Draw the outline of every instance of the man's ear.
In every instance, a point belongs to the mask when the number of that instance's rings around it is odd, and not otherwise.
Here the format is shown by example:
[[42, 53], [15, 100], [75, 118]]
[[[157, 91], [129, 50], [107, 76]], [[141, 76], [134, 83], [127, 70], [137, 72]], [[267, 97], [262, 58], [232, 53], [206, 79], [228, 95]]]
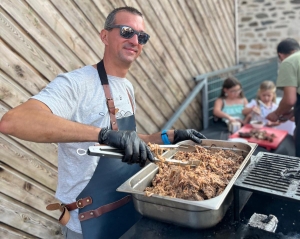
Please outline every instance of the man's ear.
[[278, 57], [280, 61], [283, 61], [284, 57], [284, 54], [280, 53], [278, 53]]
[[105, 45], [108, 45], [108, 31], [104, 29], [102, 31], [101, 29], [100, 36], [100, 37], [102, 41]]

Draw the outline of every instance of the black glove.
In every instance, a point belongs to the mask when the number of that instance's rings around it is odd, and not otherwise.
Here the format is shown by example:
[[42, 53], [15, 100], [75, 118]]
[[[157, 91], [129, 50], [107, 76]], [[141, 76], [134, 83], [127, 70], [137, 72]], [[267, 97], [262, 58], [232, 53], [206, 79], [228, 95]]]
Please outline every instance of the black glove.
[[201, 139], [206, 139], [206, 137], [204, 135], [197, 131], [193, 129], [188, 129], [186, 130], [174, 130], [174, 139], [173, 144], [175, 144], [181, 141], [187, 140], [191, 140], [197, 143], [201, 143], [202, 142]]
[[149, 147], [145, 143], [144, 141], [140, 139], [135, 131], [116, 131], [105, 128], [102, 128], [99, 134], [98, 139], [99, 143], [109, 145], [109, 146], [124, 150], [124, 156], [121, 161], [130, 164], [139, 163], [142, 168], [145, 164], [148, 158], [152, 162], [154, 161], [154, 157], [151, 152]]

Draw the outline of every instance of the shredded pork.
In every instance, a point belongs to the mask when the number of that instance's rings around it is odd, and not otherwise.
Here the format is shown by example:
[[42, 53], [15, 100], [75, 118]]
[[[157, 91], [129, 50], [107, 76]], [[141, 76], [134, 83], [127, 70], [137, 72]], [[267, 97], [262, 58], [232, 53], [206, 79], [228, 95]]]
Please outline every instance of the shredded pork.
[[196, 145], [196, 152], [184, 152], [180, 151], [175, 154], [173, 158], [183, 161], [192, 161], [196, 163], [197, 167], [175, 165], [175, 164], [166, 163], [164, 158], [161, 155], [163, 151], [158, 149], [157, 145], [150, 145], [149, 146], [154, 153], [161, 161], [156, 164], [159, 166], [159, 171], [153, 179], [152, 182], [152, 186], [145, 189], [146, 196], [150, 196], [155, 194], [188, 200], [204, 200], [213, 198], [221, 194], [242, 163], [244, 158], [231, 150], [213, 149], [206, 149], [200, 146]]

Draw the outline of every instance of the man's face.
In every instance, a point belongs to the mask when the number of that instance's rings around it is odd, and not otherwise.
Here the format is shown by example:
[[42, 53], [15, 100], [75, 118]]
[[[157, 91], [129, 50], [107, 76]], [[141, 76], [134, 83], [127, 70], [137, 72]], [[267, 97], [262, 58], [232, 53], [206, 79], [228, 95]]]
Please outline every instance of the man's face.
[[[120, 28], [114, 28], [107, 32], [107, 36], [106, 49], [111, 57], [116, 57], [117, 61], [130, 65], [140, 54], [142, 50], [143, 47], [144, 46], [138, 43], [138, 36], [135, 34], [132, 38], [128, 39], [123, 38], [120, 34]], [[116, 14], [115, 21], [115, 25], [125, 25], [130, 27], [137, 31], [144, 31], [145, 29], [144, 22], [142, 17], [125, 11], [121, 11]]]

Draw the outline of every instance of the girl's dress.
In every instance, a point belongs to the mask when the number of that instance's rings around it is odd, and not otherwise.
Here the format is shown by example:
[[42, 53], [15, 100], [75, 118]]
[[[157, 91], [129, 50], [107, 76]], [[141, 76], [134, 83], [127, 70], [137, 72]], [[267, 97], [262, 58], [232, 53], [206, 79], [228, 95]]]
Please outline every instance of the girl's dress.
[[[269, 121], [266, 118], [266, 116], [270, 113], [274, 111], [278, 108], [278, 105], [272, 102], [271, 106], [269, 107], [265, 107], [260, 104], [259, 103], [259, 107], [261, 114], [262, 115], [255, 114], [257, 113], [252, 113], [252, 117], [251, 120], [264, 121], [262, 122], [266, 124]], [[255, 106], [258, 106], [257, 100], [253, 99], [245, 106], [247, 108], [251, 108]]]
[[[260, 112], [261, 110], [261, 115], [260, 115], [253, 113], [252, 116], [251, 120], [263, 121], [265, 124], [269, 121], [266, 118], [266, 116], [270, 113], [274, 111], [278, 108], [278, 106], [277, 104], [272, 102], [271, 106], [269, 107], [261, 106], [263, 105], [259, 104]], [[287, 120], [289, 121], [284, 122], [277, 126], [272, 127], [274, 128], [287, 131], [292, 136], [295, 128], [295, 123], [291, 121]], [[257, 100], [253, 99], [244, 107], [249, 108], [251, 108], [258, 105]]]
[[[244, 115], [242, 114], [242, 110], [245, 108], [244, 103], [239, 104], [227, 105], [225, 99], [223, 99], [223, 105], [222, 112], [223, 112], [229, 115], [234, 118], [242, 120], [244, 119]], [[221, 119], [227, 123], [228, 123], [229, 120], [225, 118]]]

